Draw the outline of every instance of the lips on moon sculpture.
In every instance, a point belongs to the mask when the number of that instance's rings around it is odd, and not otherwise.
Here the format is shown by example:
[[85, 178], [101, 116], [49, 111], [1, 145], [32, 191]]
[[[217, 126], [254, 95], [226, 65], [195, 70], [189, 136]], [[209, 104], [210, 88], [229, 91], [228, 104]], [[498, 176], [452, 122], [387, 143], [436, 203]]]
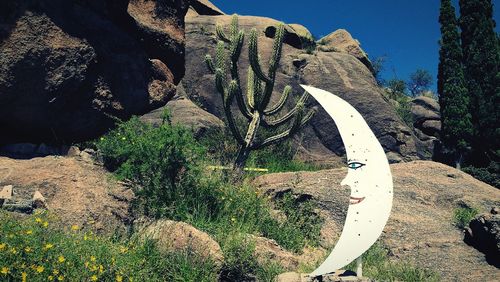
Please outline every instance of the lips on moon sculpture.
[[332, 252], [320, 266], [309, 275], [313, 277], [319, 276], [334, 272], [344, 267], [360, 256], [374, 244], [381, 234], [391, 212], [393, 196], [393, 187], [392, 176], [387, 158], [381, 145], [359, 112], [346, 101], [327, 91], [309, 86], [301, 85], [307, 92], [313, 96], [332, 118], [338, 129], [344, 144], [348, 160], [348, 173], [340, 185], [348, 185], [351, 190], [350, 201], [344, 226], [340, 237]]

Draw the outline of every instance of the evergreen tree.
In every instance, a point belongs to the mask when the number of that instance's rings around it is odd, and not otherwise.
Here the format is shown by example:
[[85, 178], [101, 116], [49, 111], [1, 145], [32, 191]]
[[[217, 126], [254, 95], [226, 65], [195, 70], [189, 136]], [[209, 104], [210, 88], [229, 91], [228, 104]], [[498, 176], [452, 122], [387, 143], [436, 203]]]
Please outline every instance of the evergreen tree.
[[494, 30], [495, 24], [493, 17], [493, 6], [490, 0], [459, 0], [461, 17], [459, 22], [462, 31], [461, 35], [466, 84], [471, 97], [470, 110], [474, 127], [472, 147], [474, 151], [471, 161], [474, 166], [486, 166], [492, 161], [498, 161], [499, 154], [500, 130], [498, 121], [500, 116], [500, 58], [498, 38]]
[[468, 142], [472, 132], [471, 116], [468, 111], [469, 109], [469, 97], [465, 82], [462, 60], [462, 50], [460, 44], [460, 36], [458, 31], [457, 20], [455, 14], [455, 10], [451, 3], [451, 0], [442, 0], [441, 4], [439, 21], [441, 25], [440, 56], [438, 70], [438, 88], [439, 100], [441, 107], [441, 118], [442, 124], [441, 139], [446, 150], [452, 153], [453, 161], [455, 165], [459, 168], [462, 161], [462, 157], [464, 153], [469, 146]]

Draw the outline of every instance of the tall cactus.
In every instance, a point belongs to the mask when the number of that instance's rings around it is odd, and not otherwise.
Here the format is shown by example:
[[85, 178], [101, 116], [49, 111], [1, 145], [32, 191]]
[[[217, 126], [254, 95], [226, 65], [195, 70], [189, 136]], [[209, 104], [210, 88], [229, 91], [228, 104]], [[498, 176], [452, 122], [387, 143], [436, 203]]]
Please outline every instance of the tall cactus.
[[[245, 34], [239, 27], [237, 15], [233, 15], [231, 23], [229, 37], [225, 33], [224, 28], [218, 25], [216, 27], [216, 33], [219, 40], [216, 48], [215, 63], [210, 55], [206, 55], [205, 60], [208, 68], [215, 76], [216, 87], [222, 98], [223, 106], [229, 127], [240, 148], [234, 164], [234, 170], [242, 170], [251, 151], [260, 149], [279, 142], [293, 135], [313, 117], [315, 110], [306, 111], [305, 106], [308, 96], [307, 91], [303, 94], [291, 111], [278, 117], [274, 117], [280, 113], [292, 91], [290, 86], [285, 87], [279, 100], [275, 105], [269, 105], [274, 87], [276, 74], [281, 57], [283, 40], [285, 35], [284, 25], [280, 23], [277, 28], [267, 74], [261, 68], [258, 51], [258, 34], [255, 28], [251, 30], [249, 37], [249, 65], [247, 77], [246, 95], [243, 94], [238, 69], [238, 63], [244, 42]], [[248, 122], [246, 135], [242, 135], [237, 127], [231, 107], [234, 99], [236, 99], [239, 110]], [[256, 141], [256, 135], [261, 126], [268, 129], [276, 129], [287, 124], [289, 128], [263, 140]], [[229, 67], [230, 79], [228, 78], [227, 61], [226, 44], [229, 48]]]

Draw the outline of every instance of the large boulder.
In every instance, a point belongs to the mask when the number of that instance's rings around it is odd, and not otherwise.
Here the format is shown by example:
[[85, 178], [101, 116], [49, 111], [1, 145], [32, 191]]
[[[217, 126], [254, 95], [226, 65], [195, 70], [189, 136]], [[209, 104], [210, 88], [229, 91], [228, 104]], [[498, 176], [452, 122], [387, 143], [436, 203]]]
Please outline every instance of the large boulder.
[[477, 216], [471, 221], [468, 228], [466, 228], [465, 237], [466, 242], [484, 253], [488, 262], [500, 268], [500, 219], [499, 208], [495, 207], [488, 213], [484, 213]]
[[[141, 121], [157, 126], [164, 122], [165, 111], [168, 111], [172, 124], [177, 124], [185, 126], [192, 129], [195, 136], [198, 137], [202, 136], [206, 133], [215, 130], [223, 131], [225, 123], [215, 116], [203, 110], [186, 97], [181, 95], [176, 95], [172, 100], [168, 102], [165, 106], [152, 111], [140, 117]], [[178, 92], [180, 94], [184, 91], [180, 85]]]
[[[469, 175], [446, 165], [429, 161], [416, 161], [391, 165], [394, 183], [394, 195], [392, 211], [388, 222], [379, 240], [382, 245], [388, 248], [391, 260], [408, 262], [421, 268], [434, 270], [440, 274], [443, 281], [498, 281], [498, 268], [488, 264], [484, 254], [463, 242], [463, 232], [452, 224], [455, 209], [465, 204], [476, 207], [481, 211], [486, 211], [500, 201], [500, 190], [473, 178]], [[339, 185], [347, 173], [346, 169], [334, 169], [314, 172], [298, 172], [270, 174], [255, 178], [254, 185], [263, 193], [273, 198], [290, 192], [299, 197], [306, 197], [317, 203], [318, 207], [328, 219], [335, 222], [334, 227], [329, 229], [337, 239], [340, 234], [347, 214], [350, 193], [349, 187]], [[491, 226], [497, 223], [491, 222]]]
[[373, 72], [373, 67], [370, 60], [368, 56], [361, 47], [360, 42], [352, 37], [352, 36], [347, 30], [343, 29], [339, 29], [322, 38], [318, 41], [320, 50], [328, 52], [340, 52], [349, 54], [355, 57], [368, 67]]
[[57, 220], [50, 223], [66, 229], [73, 225], [90, 229], [96, 232], [107, 234], [125, 234], [133, 218], [130, 212], [130, 203], [134, 198], [134, 194], [131, 189], [115, 180], [110, 173], [106, 172], [103, 168], [95, 165], [87, 158], [78, 154], [73, 157], [56, 157], [52, 156], [27, 160], [17, 160], [4, 157], [0, 157], [0, 188], [11, 184], [13, 192], [12, 205], [23, 207], [23, 203], [30, 202], [37, 191], [45, 198], [45, 204], [49, 211]]
[[0, 3], [0, 143], [25, 142], [38, 143], [42, 142], [67, 143], [84, 140], [97, 136], [112, 125], [115, 117], [126, 118], [133, 114], [142, 114], [165, 104], [175, 93], [175, 86], [184, 75], [184, 16], [188, 7], [187, 0], [164, 1], [128, 0], [111, 1], [73, 0], [51, 0], [29, 1], [6, 0]]
[[188, 11], [186, 15], [186, 17], [194, 17], [200, 15], [224, 15], [225, 13], [208, 0], [194, 0], [190, 2], [190, 6]]
[[440, 115], [440, 105], [435, 99], [428, 97], [423, 96], [419, 96], [412, 100], [410, 106], [414, 122], [414, 127], [419, 130], [426, 135], [435, 137], [439, 138], [441, 128]]
[[225, 260], [221, 249], [218, 243], [207, 234], [186, 223], [168, 220], [160, 220], [149, 223], [143, 224], [138, 231], [138, 235], [141, 240], [153, 240], [160, 251], [165, 253], [180, 252], [192, 252], [203, 259], [212, 261], [220, 268]]
[[[275, 103], [285, 85], [290, 84], [293, 89], [293, 101], [303, 92], [298, 84], [309, 84], [329, 91], [345, 99], [361, 112], [387, 152], [391, 152], [391, 161], [412, 160], [418, 158], [417, 144], [418, 140], [400, 119], [392, 106], [384, 100], [382, 93], [369, 69], [354, 56], [344, 53], [318, 51], [310, 54], [294, 45], [292, 40], [290, 44], [285, 42], [280, 67], [277, 74], [274, 99], [270, 102]], [[214, 55], [217, 40], [215, 34], [215, 23], [228, 27], [232, 17], [226, 15], [212, 16], [199, 16], [186, 19], [186, 75], [181, 83], [186, 90], [187, 96], [209, 112], [219, 117], [224, 117], [220, 96], [215, 89], [213, 76], [209, 73], [203, 60], [206, 54]], [[321, 109], [296, 140], [300, 147], [305, 150], [304, 156], [313, 156], [314, 161], [340, 160], [335, 156], [344, 154], [342, 142], [332, 119]], [[259, 47], [262, 62], [267, 62], [272, 49], [273, 39], [269, 30], [279, 23], [275, 20], [267, 18], [247, 16], [239, 16], [240, 27], [248, 31], [255, 27], [259, 33]], [[245, 43], [239, 63], [241, 80], [246, 82], [246, 70], [248, 66], [248, 49]], [[313, 99], [309, 99], [311, 106], [318, 106]], [[289, 110], [293, 105], [290, 101], [287, 106]], [[317, 156], [321, 156], [323, 160], [318, 160]]]
[[429, 152], [429, 157], [438, 155], [441, 145], [440, 141], [439, 141], [441, 129], [440, 106], [436, 100], [432, 98], [424, 96], [418, 96], [410, 102], [410, 108], [413, 120], [414, 129], [413, 127], [415, 136], [419, 139], [426, 150], [421, 150]]

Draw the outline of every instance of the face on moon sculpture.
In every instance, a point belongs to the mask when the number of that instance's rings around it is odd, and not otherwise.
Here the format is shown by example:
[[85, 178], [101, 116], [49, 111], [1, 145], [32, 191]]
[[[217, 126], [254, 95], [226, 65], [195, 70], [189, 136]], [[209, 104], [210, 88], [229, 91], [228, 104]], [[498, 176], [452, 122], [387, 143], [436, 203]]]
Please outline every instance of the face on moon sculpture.
[[392, 206], [393, 190], [392, 174], [384, 150], [371, 130], [359, 112], [347, 102], [335, 95], [326, 91], [309, 86], [301, 85], [307, 92], [313, 96], [332, 118], [338, 129], [346, 149], [348, 172], [341, 184], [349, 186], [351, 190], [347, 215], [342, 233], [332, 252], [322, 264], [309, 275], [314, 277], [334, 272], [344, 267], [367, 251], [379, 237], [389, 217]]

